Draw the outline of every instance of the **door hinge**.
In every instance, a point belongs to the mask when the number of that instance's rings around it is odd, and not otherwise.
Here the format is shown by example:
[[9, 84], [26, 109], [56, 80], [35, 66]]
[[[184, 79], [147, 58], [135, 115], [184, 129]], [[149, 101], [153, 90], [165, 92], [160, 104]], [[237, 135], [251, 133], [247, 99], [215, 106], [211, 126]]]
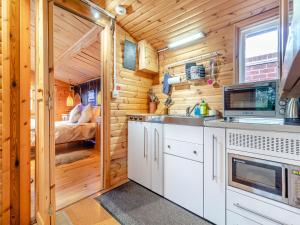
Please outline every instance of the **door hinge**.
[[48, 104], [47, 102], [48, 108], [50, 111], [52, 108], [52, 98], [49, 94], [48, 100]]
[[54, 209], [52, 204], [50, 204], [48, 210], [48, 212], [49, 216], [53, 216]]

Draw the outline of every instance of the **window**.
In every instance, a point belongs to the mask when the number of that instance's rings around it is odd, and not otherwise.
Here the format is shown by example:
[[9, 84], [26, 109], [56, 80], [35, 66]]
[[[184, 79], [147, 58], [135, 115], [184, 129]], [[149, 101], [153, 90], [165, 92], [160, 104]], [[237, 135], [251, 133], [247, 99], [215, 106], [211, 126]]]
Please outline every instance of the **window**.
[[239, 82], [242, 83], [254, 82], [268, 80], [274, 80], [279, 78], [279, 51], [278, 53], [279, 45], [279, 20], [274, 20], [272, 21], [265, 22], [244, 29], [240, 29], [239, 52]]

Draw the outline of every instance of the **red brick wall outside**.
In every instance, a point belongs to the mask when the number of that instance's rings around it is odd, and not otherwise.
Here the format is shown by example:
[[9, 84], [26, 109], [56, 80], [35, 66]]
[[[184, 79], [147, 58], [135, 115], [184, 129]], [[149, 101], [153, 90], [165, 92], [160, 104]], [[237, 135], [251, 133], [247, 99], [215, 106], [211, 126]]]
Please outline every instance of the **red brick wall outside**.
[[246, 59], [245, 72], [245, 82], [253, 82], [267, 80], [273, 80], [278, 78], [278, 57], [277, 53], [273, 53], [269, 54], [248, 58]]

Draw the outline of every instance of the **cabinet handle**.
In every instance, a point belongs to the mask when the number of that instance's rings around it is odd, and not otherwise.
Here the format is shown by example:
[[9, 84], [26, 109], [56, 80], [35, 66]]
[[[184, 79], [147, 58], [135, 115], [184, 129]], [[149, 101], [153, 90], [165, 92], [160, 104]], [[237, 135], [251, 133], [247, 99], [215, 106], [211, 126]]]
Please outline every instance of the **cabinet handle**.
[[238, 208], [251, 213], [258, 216], [270, 221], [274, 223], [276, 223], [282, 225], [289, 225], [278, 220], [272, 218], [261, 213], [248, 208], [243, 206], [238, 203], [237, 203], [232, 204]]
[[[148, 132], [146, 127], [144, 127], [144, 158], [147, 158], [146, 148], [148, 145]], [[148, 152], [148, 149], [147, 150]]]
[[157, 161], [157, 167], [159, 167], [159, 133], [155, 127], [155, 134], [154, 132], [155, 140], [155, 144], [154, 142], [155, 146], [155, 153], [154, 157], [155, 157], [154, 161]]
[[171, 146], [170, 145], [166, 146], [170, 149], [171, 149]]
[[214, 156], [214, 168], [215, 166], [214, 171], [214, 176], [217, 181], [218, 176], [217, 171], [218, 173], [218, 165], [217, 161], [218, 157], [218, 141], [217, 136], [214, 135], [214, 142], [215, 140], [214, 149], [214, 153], [215, 151]]
[[156, 127], [154, 130], [154, 161], [156, 161], [157, 160], [156, 155], [157, 147], [156, 142], [157, 144], [156, 137]]
[[215, 180], [216, 176], [215, 178], [215, 135], [213, 135], [212, 138], [212, 180]]

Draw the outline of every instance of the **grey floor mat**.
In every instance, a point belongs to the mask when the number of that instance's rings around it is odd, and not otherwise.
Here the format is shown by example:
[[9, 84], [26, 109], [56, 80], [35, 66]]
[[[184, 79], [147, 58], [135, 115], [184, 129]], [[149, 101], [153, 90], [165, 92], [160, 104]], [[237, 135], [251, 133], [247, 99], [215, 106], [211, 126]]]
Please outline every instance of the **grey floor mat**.
[[143, 187], [131, 181], [96, 198], [104, 208], [108, 210], [121, 224], [126, 225], [209, 225], [212, 224], [192, 213], [169, 201]]

